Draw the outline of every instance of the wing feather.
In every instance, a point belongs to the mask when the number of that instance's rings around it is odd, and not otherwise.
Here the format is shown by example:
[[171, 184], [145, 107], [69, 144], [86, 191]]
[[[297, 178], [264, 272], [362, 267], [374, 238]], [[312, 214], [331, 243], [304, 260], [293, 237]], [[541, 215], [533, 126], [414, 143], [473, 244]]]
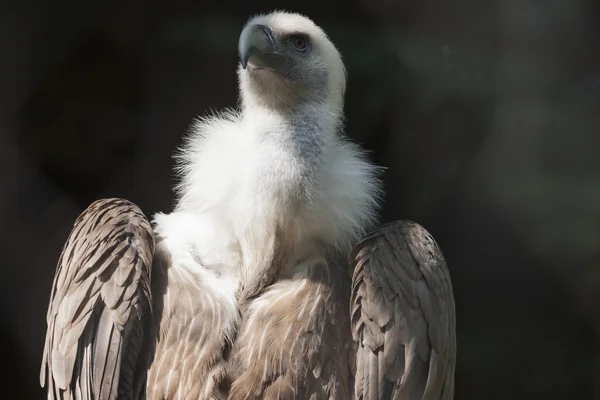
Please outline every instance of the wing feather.
[[354, 271], [353, 276], [351, 301], [352, 333], [358, 349], [356, 356], [357, 372], [355, 383], [355, 399], [452, 400], [454, 390], [454, 367], [456, 355], [454, 301], [449, 273], [442, 252], [430, 234], [418, 224], [408, 221], [398, 221], [381, 227], [355, 246], [350, 253], [350, 264]]
[[150, 269], [155, 248], [154, 235], [149, 221], [135, 204], [121, 199], [112, 198], [95, 201], [78, 217], [64, 247], [58, 262], [47, 315], [47, 331], [39, 383], [43, 386], [48, 385], [48, 399], [81, 399], [102, 398], [113, 399], [123, 394], [128, 398], [135, 398], [136, 379], [143, 379], [145, 369], [139, 366], [145, 327], [151, 315]]

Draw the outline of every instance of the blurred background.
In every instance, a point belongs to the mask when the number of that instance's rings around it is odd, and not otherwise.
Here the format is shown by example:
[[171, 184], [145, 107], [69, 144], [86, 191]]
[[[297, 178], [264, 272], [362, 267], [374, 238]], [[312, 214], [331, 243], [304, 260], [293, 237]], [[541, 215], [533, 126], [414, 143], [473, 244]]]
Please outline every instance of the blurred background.
[[0, 3], [0, 362], [4, 364], [0, 385], [6, 399], [44, 399], [38, 378], [46, 326], [45, 318], [56, 262], [75, 218], [93, 200], [108, 196], [122, 196], [140, 205], [148, 215], [172, 208], [172, 155], [194, 116], [236, 104], [236, 48], [239, 31], [250, 15], [278, 8], [305, 13], [324, 28], [342, 52], [349, 72], [346, 107], [348, 135], [371, 151], [372, 159], [385, 167], [388, 194], [382, 220], [409, 219], [422, 223], [437, 239], [449, 263], [456, 301], [458, 348], [456, 399], [600, 399], [600, 81], [600, 2], [593, 0], [415, 0], [179, 1], [24, 0]]

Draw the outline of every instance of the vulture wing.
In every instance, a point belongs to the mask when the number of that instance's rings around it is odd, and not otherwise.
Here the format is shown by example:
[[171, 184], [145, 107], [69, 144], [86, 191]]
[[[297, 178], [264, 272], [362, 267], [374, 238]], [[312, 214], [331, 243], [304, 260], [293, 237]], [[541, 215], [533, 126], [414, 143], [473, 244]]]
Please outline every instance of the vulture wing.
[[455, 308], [449, 273], [443, 254], [430, 234], [418, 224], [406, 221], [399, 221], [383, 226], [355, 246], [350, 254], [350, 265], [354, 268], [351, 299], [351, 312], [353, 337], [358, 347], [356, 363], [355, 399], [444, 400], [453, 399], [456, 349], [455, 338]]
[[155, 245], [154, 237], [151, 225], [140, 209], [132, 203], [121, 199], [112, 198], [95, 201], [79, 216], [60, 256], [53, 284], [47, 318], [47, 332], [40, 377], [41, 386], [45, 386], [47, 377], [49, 399], [94, 399], [137, 398], [143, 395], [145, 387], [143, 360], [141, 352], [145, 332], [151, 317], [150, 271]]

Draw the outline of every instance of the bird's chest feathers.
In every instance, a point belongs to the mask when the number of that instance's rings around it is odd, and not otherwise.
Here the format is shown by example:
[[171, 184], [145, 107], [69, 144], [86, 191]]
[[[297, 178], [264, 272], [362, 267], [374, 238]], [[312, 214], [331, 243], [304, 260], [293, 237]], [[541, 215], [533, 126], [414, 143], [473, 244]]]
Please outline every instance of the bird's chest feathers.
[[265, 127], [256, 135], [254, 145], [247, 148], [253, 153], [248, 155], [250, 162], [246, 165], [240, 164], [240, 176], [244, 178], [241, 185], [246, 191], [238, 193], [243, 197], [244, 204], [252, 204], [254, 211], [260, 213], [269, 211], [281, 214], [292, 215], [297, 214], [304, 205], [310, 202], [311, 194], [319, 173], [320, 165], [321, 141], [315, 127], [303, 126], [284, 126]]
[[292, 256], [302, 247], [308, 238], [305, 214], [310, 207], [315, 186], [318, 181], [321, 165], [321, 144], [318, 131], [281, 124], [273, 126], [266, 125], [249, 137], [244, 149], [244, 156], [240, 158], [239, 168], [235, 179], [237, 183], [235, 196], [230, 200], [228, 216], [237, 216], [230, 220], [234, 231], [239, 239], [244, 268], [244, 288], [251, 291], [263, 287], [270, 280], [268, 270], [284, 260], [274, 261], [282, 252]]
[[[263, 118], [254, 116], [248, 120], [243, 117], [217, 129], [205, 129], [198, 146], [199, 152], [191, 153], [193, 162], [185, 177], [186, 191], [177, 208], [205, 216], [220, 226], [219, 231], [225, 232], [223, 237], [214, 234], [201, 240], [197, 237], [193, 238], [196, 247], [202, 251], [201, 258], [216, 264], [229, 264], [239, 256], [239, 262], [231, 265], [235, 270], [242, 266], [244, 281], [251, 281], [254, 274], [261, 280], [264, 276], [263, 269], [272, 264], [273, 259], [283, 252], [293, 258], [323, 239], [330, 240], [333, 223], [326, 223], [323, 202], [331, 203], [323, 193], [323, 177], [327, 170], [326, 164], [331, 145], [321, 126], [309, 118], [297, 118], [293, 121], [269, 117]], [[237, 253], [231, 256], [223, 257], [230, 251]], [[236, 242], [225, 249], [224, 243]]]

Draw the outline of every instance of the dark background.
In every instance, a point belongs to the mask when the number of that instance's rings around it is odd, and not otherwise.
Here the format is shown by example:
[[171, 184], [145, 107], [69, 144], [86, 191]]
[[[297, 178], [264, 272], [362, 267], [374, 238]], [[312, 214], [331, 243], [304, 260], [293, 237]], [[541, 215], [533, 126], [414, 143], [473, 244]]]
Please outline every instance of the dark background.
[[0, 359], [7, 369], [0, 375], [3, 398], [42, 399], [38, 378], [46, 326], [45, 317], [56, 262], [75, 217], [94, 199], [109, 196], [128, 197], [148, 213], [172, 210], [172, 155], [194, 116], [236, 104], [236, 38], [249, 15], [281, 8], [305, 13], [326, 30], [342, 52], [349, 71], [346, 108], [348, 134], [370, 150], [375, 161], [387, 167], [386, 178], [388, 193], [383, 220], [412, 219], [424, 225], [437, 239], [449, 262], [456, 301], [458, 349], [455, 399], [600, 399], [600, 78], [600, 3], [596, 0], [403, 0], [211, 1], [88, 1], [25, 1], [0, 4], [0, 325]]

